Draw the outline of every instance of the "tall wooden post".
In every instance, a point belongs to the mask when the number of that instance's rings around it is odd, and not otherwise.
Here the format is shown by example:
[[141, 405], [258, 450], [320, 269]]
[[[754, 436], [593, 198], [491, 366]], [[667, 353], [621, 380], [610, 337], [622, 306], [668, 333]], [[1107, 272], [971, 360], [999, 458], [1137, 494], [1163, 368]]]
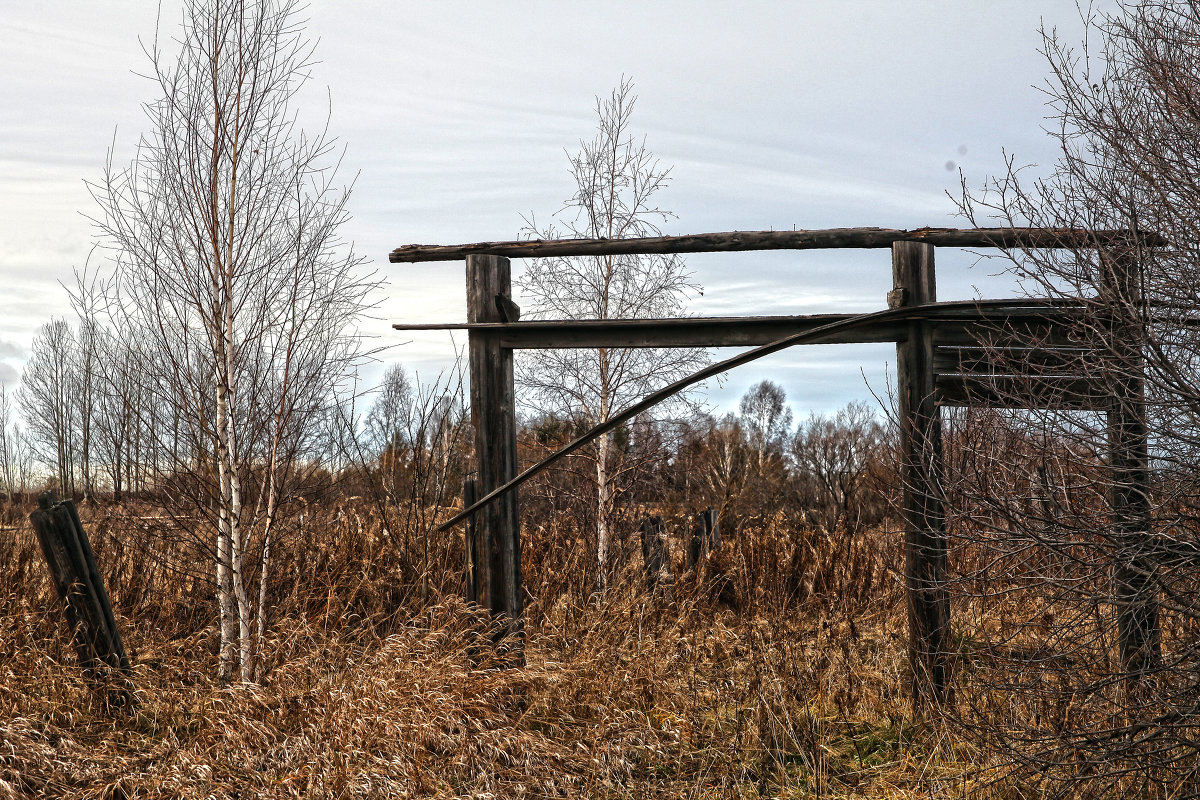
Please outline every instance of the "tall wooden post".
[[[472, 330], [468, 337], [471, 414], [475, 437], [478, 496], [485, 495], [518, 475], [512, 349], [502, 347], [497, 334]], [[499, 636], [512, 635], [509, 645], [518, 661], [523, 661], [523, 597], [517, 492], [513, 490], [476, 513], [473, 542], [475, 599], [502, 621]], [[468, 256], [466, 270], [468, 322], [502, 322], [513, 315], [515, 307], [511, 299], [510, 264], [507, 258], [482, 255]]]
[[[897, 388], [899, 396], [901, 462], [903, 489], [903, 517], [905, 525], [905, 578], [907, 591], [913, 700], [915, 710], [947, 702], [950, 676], [950, 607], [946, 584], [948, 561], [941, 488], [941, 420], [935, 394], [933, 363], [933, 325], [915, 320], [908, 325], [907, 338], [897, 343]], [[916, 242], [897, 242], [892, 246], [894, 287], [888, 302], [893, 307], [920, 305], [936, 301], [933, 245]]]
[[1144, 331], [1138, 317], [1142, 303], [1140, 275], [1135, 260], [1130, 255], [1102, 258], [1102, 296], [1109, 305], [1113, 317], [1107, 349], [1111, 365], [1106, 381], [1113, 393], [1107, 415], [1110, 480], [1109, 498], [1117, 547], [1117, 561], [1114, 567], [1114, 599], [1117, 609], [1119, 656], [1123, 671], [1135, 680], [1156, 666], [1161, 659], [1161, 633], [1150, 531], [1150, 519], [1148, 433], [1145, 402], [1143, 339]]

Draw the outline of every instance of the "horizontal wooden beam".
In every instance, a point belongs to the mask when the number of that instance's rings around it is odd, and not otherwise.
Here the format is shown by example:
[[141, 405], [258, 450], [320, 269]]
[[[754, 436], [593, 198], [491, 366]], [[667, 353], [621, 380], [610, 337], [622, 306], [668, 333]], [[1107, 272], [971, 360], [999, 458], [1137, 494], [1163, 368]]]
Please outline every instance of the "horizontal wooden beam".
[[1102, 354], [1093, 348], [1079, 347], [1043, 347], [939, 346], [934, 350], [933, 369], [938, 373], [1011, 375], [1016, 374], [1081, 374], [1095, 369]]
[[390, 263], [403, 263], [463, 260], [469, 255], [485, 254], [517, 258], [658, 254], [776, 250], [886, 248], [899, 241], [918, 241], [938, 246], [974, 248], [1085, 249], [1130, 242], [1152, 247], [1166, 246], [1166, 240], [1157, 234], [1137, 231], [1028, 228], [988, 228], [956, 229], [946, 228], [892, 229], [867, 227], [812, 230], [727, 232], [623, 239], [580, 239], [495, 241], [456, 245], [407, 245], [394, 249], [389, 256]]
[[[790, 336], [854, 318], [854, 314], [824, 314], [816, 315], [747, 317], [703, 317], [668, 319], [594, 320], [539, 320], [510, 323], [395, 324], [392, 328], [403, 331], [463, 330], [491, 330], [500, 333], [502, 346], [517, 349], [558, 349], [612, 347], [644, 348], [655, 347], [724, 347], [759, 346]], [[1042, 305], [1017, 305], [1009, 300], [1005, 306], [981, 307], [972, 302], [943, 304], [925, 309], [913, 308], [907, 318], [919, 317], [936, 322], [935, 339], [939, 344], [978, 345], [982, 342], [1014, 340], [1042, 344], [1070, 344], [1060, 323], [1072, 320], [1076, 310]], [[805, 343], [873, 343], [901, 341], [907, 334], [908, 324], [903, 319], [871, 319], [859, 325], [840, 327]]]
[[1041, 408], [1079, 410], [1101, 410], [1111, 407], [1112, 391], [1098, 378], [1074, 376], [990, 376], [938, 374], [935, 378], [939, 404], [946, 406], [1026, 409]]
[[[558, 349], [606, 347], [637, 348], [670, 347], [676, 348], [758, 346], [792, 335], [853, 318], [854, 314], [822, 314], [818, 315], [739, 318], [707, 317], [703, 318], [553, 321], [532, 321], [486, 327], [500, 331], [502, 345], [515, 349]], [[905, 323], [883, 320], [867, 327], [842, 328], [820, 338], [819, 343], [892, 342], [907, 330]], [[396, 330], [475, 330], [485, 327], [478, 324], [454, 324], [450, 325], [393, 325]]]

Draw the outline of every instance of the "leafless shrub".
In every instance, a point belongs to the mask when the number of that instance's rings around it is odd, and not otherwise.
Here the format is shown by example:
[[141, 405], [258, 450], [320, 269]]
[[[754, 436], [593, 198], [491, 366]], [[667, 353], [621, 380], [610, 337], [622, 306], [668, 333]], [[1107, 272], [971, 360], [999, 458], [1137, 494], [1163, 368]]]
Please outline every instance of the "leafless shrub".
[[352, 408], [342, 408], [334, 424], [338, 433], [335, 444], [345, 464], [339, 481], [363, 497], [382, 523], [382, 533], [402, 564], [401, 571], [426, 600], [434, 593], [454, 585], [463, 565], [461, 534], [454, 531], [439, 535], [433, 531], [447, 509], [460, 503], [470, 461], [470, 447], [462, 371], [456, 367], [442, 373], [429, 382], [410, 379], [402, 366], [395, 363], [386, 371], [371, 408], [363, 421], [356, 418]]
[[790, 443], [789, 451], [796, 473], [797, 491], [813, 522], [826, 532], [859, 530], [864, 524], [877, 524], [883, 518], [885, 502], [881, 502], [878, 471], [888, 443], [886, 430], [865, 403], [852, 403], [831, 417], [815, 415], [798, 427]]
[[[1087, 248], [1014, 252], [1011, 270], [1033, 294], [1071, 302], [1084, 310], [1072, 319], [1066, 335], [1082, 352], [1073, 374], [1099, 380], [1097, 412], [1064, 410], [967, 416], [961, 421], [946, 485], [962, 515], [953, 523], [966, 619], [961, 656], [972, 666], [963, 684], [961, 720], [999, 754], [1013, 779], [1034, 782], [1035, 790], [1057, 796], [1195, 796], [1198, 758], [1194, 675], [1200, 659], [1200, 641], [1196, 638], [1198, 567], [1195, 517], [1197, 392], [1195, 315], [1200, 222], [1197, 164], [1200, 69], [1195, 44], [1200, 33], [1200, 7], [1186, 2], [1140, 2], [1086, 15], [1084, 45], [1074, 48], [1049, 31], [1044, 48], [1052, 72], [1046, 90], [1055, 115], [1060, 157], [1047, 178], [1025, 182], [1016, 166], [977, 193], [963, 188], [963, 212], [972, 223], [1150, 231], [1167, 237], [1167, 247], [1152, 247], [1145, 238]], [[1035, 339], [1015, 373], [1030, 375], [1020, 393], [1035, 395], [1044, 366], [1037, 351], [1056, 342]], [[1068, 405], [1081, 396], [1061, 395]]]

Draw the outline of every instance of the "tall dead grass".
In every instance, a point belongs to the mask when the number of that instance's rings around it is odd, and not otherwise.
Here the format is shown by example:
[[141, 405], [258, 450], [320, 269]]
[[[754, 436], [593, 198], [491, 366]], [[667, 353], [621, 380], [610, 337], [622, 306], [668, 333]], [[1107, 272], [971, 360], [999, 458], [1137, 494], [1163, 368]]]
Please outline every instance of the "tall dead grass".
[[[75, 666], [31, 530], [9, 531], [0, 547], [0, 649], [5, 677], [0, 689], [0, 797], [314, 797], [664, 797], [951, 796], [963, 792], [972, 757], [934, 725], [913, 722], [909, 712], [904, 611], [891, 553], [896, 535], [883, 531], [838, 538], [794, 531], [781, 519], [729, 541], [695, 572], [679, 575], [676, 605], [645, 595], [635, 557], [602, 598], [591, 593], [571, 529], [527, 525], [527, 669], [503, 669], [488, 642], [488, 620], [457, 597], [458, 575], [420, 576], [367, 511], [336, 503], [286, 540], [271, 591], [272, 620], [266, 677], [261, 685], [217, 686], [211, 585], [191, 550], [166, 548], [150, 514], [129, 508], [92, 508], [84, 515], [134, 660], [140, 703], [133, 713], [111, 717], [91, 696]], [[454, 563], [453, 538], [433, 543]]]

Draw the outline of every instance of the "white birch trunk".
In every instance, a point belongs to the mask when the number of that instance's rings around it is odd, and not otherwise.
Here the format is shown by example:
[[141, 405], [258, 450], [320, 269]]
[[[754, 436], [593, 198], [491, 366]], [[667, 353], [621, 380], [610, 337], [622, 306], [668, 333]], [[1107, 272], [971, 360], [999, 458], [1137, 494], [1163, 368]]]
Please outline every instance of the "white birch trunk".
[[597, 539], [598, 585], [601, 592], [607, 588], [610, 559], [611, 532], [608, 525], [608, 511], [611, 500], [611, 490], [608, 469], [608, 458], [611, 447], [611, 434], [604, 434], [598, 440], [598, 455], [596, 463], [597, 487]]
[[[275, 464], [271, 462], [270, 469], [266, 516], [264, 526], [263, 552], [260, 566], [254, 646], [253, 681], [261, 682], [264, 672], [263, 656], [266, 622], [266, 596], [271, 554], [273, 526], [277, 504], [275, 470]], [[276, 459], [273, 454], [272, 462]]]
[[232, 565], [234, 561], [232, 543], [230, 504], [231, 488], [227, 442], [229, 408], [227, 387], [221, 382], [217, 390], [217, 463], [219, 483], [217, 549], [217, 589], [220, 633], [218, 678], [221, 684], [227, 684], [231, 678], [236, 658], [237, 626]]
[[234, 367], [232, 360], [232, 303], [227, 303], [226, 308], [223, 350], [227, 405], [225, 437], [226, 442], [224, 450], [226, 455], [229, 490], [229, 522], [231, 557], [231, 581], [236, 602], [238, 655], [242, 681], [251, 681], [253, 677], [253, 644], [252, 611], [245, 578], [245, 543], [241, 524], [242, 514], [242, 490], [237, 469], [238, 461], [238, 442], [233, 411], [235, 393], [233, 385]]
[[[611, 489], [608, 468], [613, 434], [607, 433], [600, 437], [597, 443], [597, 460], [596, 464], [597, 490], [596, 526], [597, 534], [598, 589], [602, 592], [607, 588], [610, 563], [610, 544], [611, 534], [608, 524], [608, 511], [610, 504]], [[600, 383], [599, 411], [598, 422], [608, 421], [611, 411], [610, 363], [608, 349], [601, 348], [597, 351]], [[606, 279], [600, 318], [608, 318], [608, 287], [612, 272], [612, 258], [607, 260]]]

